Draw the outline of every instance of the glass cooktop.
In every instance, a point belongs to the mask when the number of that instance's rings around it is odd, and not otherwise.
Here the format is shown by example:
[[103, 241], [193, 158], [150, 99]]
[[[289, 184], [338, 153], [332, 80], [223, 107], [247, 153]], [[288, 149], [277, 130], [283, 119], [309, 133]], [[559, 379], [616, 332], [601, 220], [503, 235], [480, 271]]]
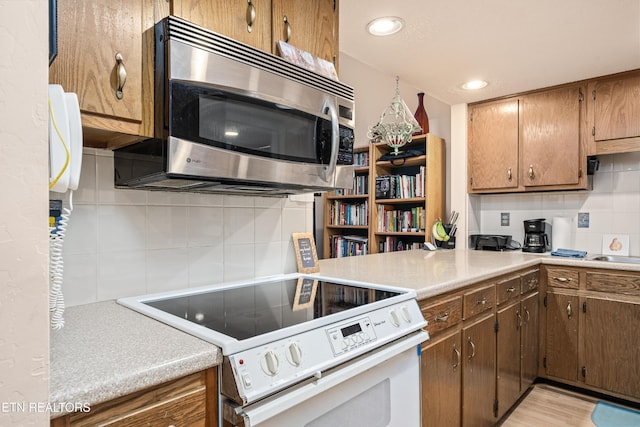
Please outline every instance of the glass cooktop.
[[214, 289], [201, 293], [143, 302], [144, 304], [234, 338], [239, 341], [350, 309], [390, 298], [401, 294], [401, 292], [373, 289], [319, 280], [311, 277], [296, 278], [223, 289]]

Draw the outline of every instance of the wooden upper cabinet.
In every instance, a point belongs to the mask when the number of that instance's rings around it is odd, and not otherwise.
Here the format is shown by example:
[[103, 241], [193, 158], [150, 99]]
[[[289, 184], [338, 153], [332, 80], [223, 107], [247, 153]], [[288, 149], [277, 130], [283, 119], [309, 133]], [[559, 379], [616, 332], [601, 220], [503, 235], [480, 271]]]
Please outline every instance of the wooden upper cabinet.
[[559, 89], [544, 91], [528, 95], [522, 97], [520, 108], [521, 128], [521, 139], [520, 143], [522, 154], [521, 173], [522, 183], [525, 187], [538, 186], [577, 185], [580, 181], [582, 170], [582, 163], [580, 145], [580, 121], [582, 96], [582, 89], [578, 87], [565, 87]]
[[306, 1], [286, 0], [273, 0], [272, 9], [272, 51], [277, 54], [277, 42], [282, 40], [298, 48], [311, 53], [315, 56], [336, 64], [338, 51], [338, 11], [337, 0], [310, 0]]
[[226, 0], [171, 0], [171, 14], [234, 39], [262, 50], [271, 52], [271, 0], [236, 0], [232, 1]]
[[468, 166], [469, 179], [468, 186], [469, 192], [482, 192], [488, 190], [503, 190], [516, 189], [518, 185], [518, 106], [520, 101], [516, 98], [474, 105], [470, 108], [469, 121]]
[[588, 89], [588, 119], [589, 123], [588, 130], [590, 137], [590, 154], [603, 154], [636, 151], [640, 150], [640, 104], [640, 70], [635, 72], [590, 82]]
[[[151, 135], [152, 127], [147, 118], [154, 100], [144, 99], [145, 84], [151, 86], [146, 67], [145, 26], [151, 26], [141, 0], [96, 0], [86, 1], [58, 0], [58, 54], [49, 69], [49, 82], [63, 85], [64, 91], [77, 93], [82, 116], [85, 140], [97, 135], [91, 129], [107, 130], [118, 133], [138, 135]], [[127, 76], [119, 93], [118, 75]]]

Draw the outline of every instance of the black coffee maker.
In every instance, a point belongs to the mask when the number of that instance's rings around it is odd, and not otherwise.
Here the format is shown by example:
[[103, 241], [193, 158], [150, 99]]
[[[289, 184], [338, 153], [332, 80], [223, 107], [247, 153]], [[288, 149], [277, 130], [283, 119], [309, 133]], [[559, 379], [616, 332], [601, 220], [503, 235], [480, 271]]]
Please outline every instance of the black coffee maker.
[[525, 229], [524, 243], [522, 249], [523, 252], [538, 253], [545, 253], [550, 247], [549, 238], [546, 229], [545, 219], [524, 220], [524, 231]]

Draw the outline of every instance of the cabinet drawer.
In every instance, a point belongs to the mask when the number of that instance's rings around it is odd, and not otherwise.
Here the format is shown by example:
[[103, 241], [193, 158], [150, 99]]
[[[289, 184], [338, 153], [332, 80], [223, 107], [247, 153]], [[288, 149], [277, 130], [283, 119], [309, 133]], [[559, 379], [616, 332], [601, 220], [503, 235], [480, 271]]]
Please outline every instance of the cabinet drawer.
[[497, 295], [497, 304], [499, 305], [511, 301], [515, 300], [520, 297], [521, 289], [521, 280], [520, 276], [516, 277], [513, 277], [503, 281], [498, 282], [496, 289]]
[[578, 270], [567, 269], [557, 268], [547, 268], [547, 274], [548, 286], [555, 287], [577, 289], [579, 288], [579, 277]]
[[481, 313], [494, 307], [495, 303], [495, 285], [492, 284], [475, 290], [468, 293], [464, 294], [463, 307], [463, 318], [467, 319], [477, 314]]
[[640, 296], [640, 274], [629, 274], [590, 272], [586, 272], [586, 289], [589, 290], [614, 293], [619, 294]]
[[539, 284], [539, 270], [536, 269], [535, 271], [527, 272], [522, 275], [522, 280], [521, 284], [522, 288], [522, 294], [525, 294], [529, 292], [538, 288]]
[[462, 296], [456, 296], [445, 300], [427, 305], [421, 305], [421, 310], [423, 315], [429, 324], [426, 329], [432, 335], [451, 326], [455, 325], [462, 320]]

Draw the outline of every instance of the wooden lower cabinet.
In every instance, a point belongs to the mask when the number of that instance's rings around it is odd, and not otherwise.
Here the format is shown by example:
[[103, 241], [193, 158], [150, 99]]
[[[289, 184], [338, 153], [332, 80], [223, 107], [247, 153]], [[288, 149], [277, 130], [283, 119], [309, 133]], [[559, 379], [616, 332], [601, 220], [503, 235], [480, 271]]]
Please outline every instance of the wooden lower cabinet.
[[527, 296], [523, 296], [521, 307], [523, 318], [521, 332], [521, 381], [520, 392], [523, 393], [535, 380], [538, 376], [539, 360], [539, 343], [540, 313], [539, 291]]
[[640, 399], [640, 328], [640, 302], [617, 301], [603, 298], [587, 297], [584, 315], [585, 321], [584, 362], [584, 381], [588, 385]]
[[463, 367], [462, 382], [463, 386], [462, 393], [462, 427], [473, 427], [492, 426], [497, 422], [494, 413], [495, 391], [495, 363], [496, 359], [495, 322], [495, 314], [490, 312], [467, 326], [462, 327], [462, 349]]
[[576, 294], [557, 293], [547, 291], [546, 296], [546, 354], [545, 359], [546, 375], [555, 379], [562, 379], [572, 381], [577, 381], [578, 367], [578, 316], [579, 300]]
[[421, 359], [422, 405], [422, 427], [460, 426], [461, 420], [461, 386], [462, 370], [461, 347], [461, 335], [459, 331], [455, 331], [433, 342], [429, 341], [423, 346]]
[[50, 427], [78, 427], [109, 426], [128, 427], [151, 426], [210, 427], [217, 427], [217, 371], [215, 367], [157, 386], [112, 400], [92, 406], [90, 412], [78, 412], [52, 419]]

